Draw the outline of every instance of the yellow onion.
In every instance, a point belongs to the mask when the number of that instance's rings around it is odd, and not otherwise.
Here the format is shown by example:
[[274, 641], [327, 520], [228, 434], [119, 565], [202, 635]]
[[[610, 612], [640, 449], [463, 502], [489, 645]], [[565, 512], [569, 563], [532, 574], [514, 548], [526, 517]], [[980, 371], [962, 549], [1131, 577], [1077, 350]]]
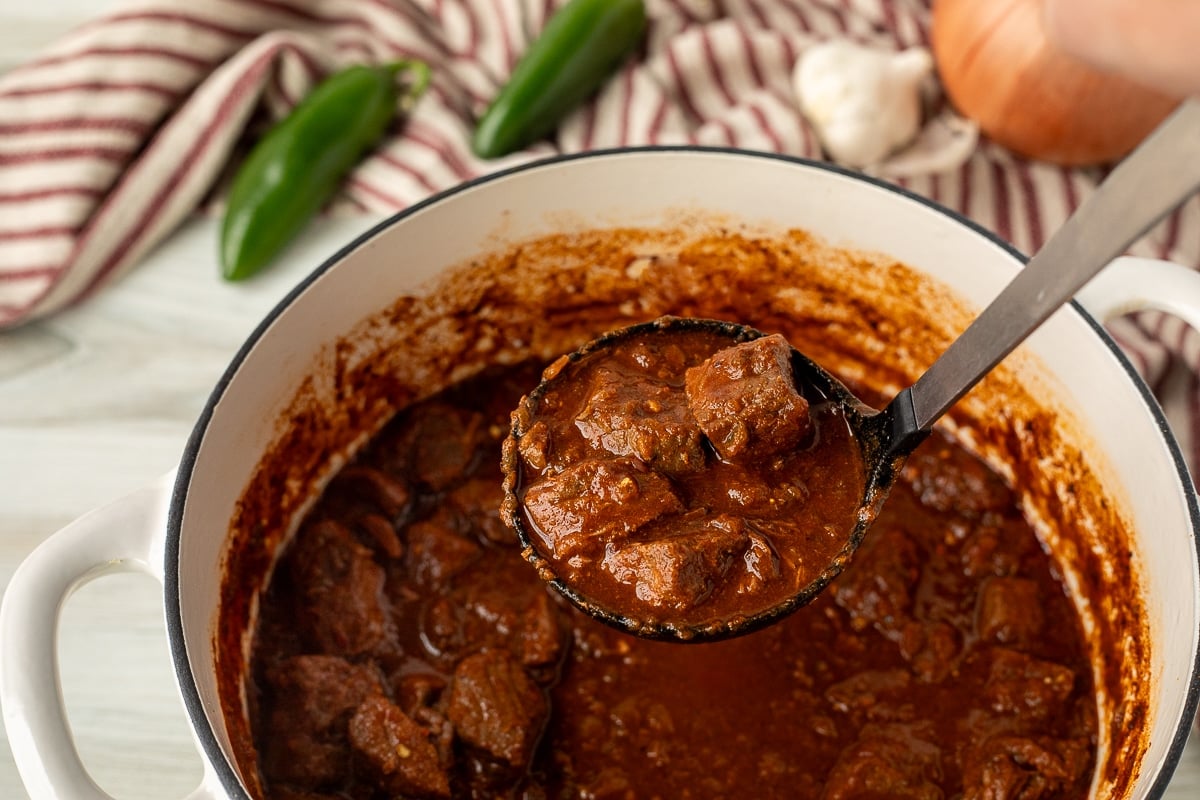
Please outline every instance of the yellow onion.
[[932, 8], [932, 49], [942, 83], [953, 105], [965, 116], [975, 121], [986, 136], [1022, 155], [1063, 165], [1082, 166], [1114, 161], [1129, 153], [1180, 101], [1119, 76], [1102, 72], [1055, 48], [1046, 35], [1041, 0], [934, 0]]

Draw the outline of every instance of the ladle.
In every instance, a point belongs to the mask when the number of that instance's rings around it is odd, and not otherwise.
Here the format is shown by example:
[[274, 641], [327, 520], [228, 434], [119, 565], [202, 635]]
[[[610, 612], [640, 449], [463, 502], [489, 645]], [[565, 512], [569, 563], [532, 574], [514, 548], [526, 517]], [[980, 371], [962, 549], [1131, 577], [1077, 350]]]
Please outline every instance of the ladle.
[[[1119, 165], [990, 304], [913, 385], [904, 389], [880, 412], [868, 407], [819, 365], [793, 349], [792, 367], [796, 381], [840, 402], [860, 446], [866, 470], [865, 487], [857, 518], [842, 550], [818, 577], [782, 602], [748, 615], [701, 626], [682, 624], [666, 619], [645, 620], [619, 609], [602, 607], [557, 577], [539, 551], [523, 516], [513, 471], [519, 468], [506, 454], [504, 517], [520, 537], [526, 558], [539, 568], [539, 573], [584, 612], [611, 625], [645, 637], [695, 642], [730, 637], [758, 629], [812, 601], [846, 566], [880, 510], [907, 456], [926, 438], [935, 422], [985, 375], [1113, 259], [1200, 186], [1200, 100], [1186, 100], [1148, 139]], [[647, 326], [700, 325], [731, 338], [731, 344], [761, 335], [755, 330], [728, 322], [666, 319]], [[600, 337], [571, 356], [597, 352], [625, 335], [620, 331]], [[524, 432], [515, 421], [511, 439], [517, 441]], [[535, 399], [545, 389], [546, 379], [528, 396]]]

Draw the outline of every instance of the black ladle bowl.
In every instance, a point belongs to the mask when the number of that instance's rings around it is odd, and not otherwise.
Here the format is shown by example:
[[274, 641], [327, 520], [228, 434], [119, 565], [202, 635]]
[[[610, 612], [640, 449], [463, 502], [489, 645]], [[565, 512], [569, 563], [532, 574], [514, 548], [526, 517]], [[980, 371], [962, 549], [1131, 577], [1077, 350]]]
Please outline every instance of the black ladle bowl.
[[[525, 556], [552, 585], [585, 613], [616, 627], [644, 637], [696, 642], [741, 635], [772, 623], [813, 600], [845, 568], [875, 520], [907, 457], [948, 409], [1115, 257], [1123, 253], [1136, 239], [1200, 187], [1200, 100], [1188, 99], [1133, 153], [1112, 171], [1099, 190], [1091, 195], [985, 310], [913, 385], [901, 391], [882, 412], [871, 409], [824, 369], [793, 348], [792, 365], [796, 383], [838, 403], [859, 445], [865, 467], [863, 496], [842, 549], [814, 580], [772, 607], [732, 619], [696, 626], [658, 619], [648, 620], [597, 603], [559, 579], [529, 533], [520, 500], [518, 443], [525, 432], [520, 408], [514, 415], [514, 426], [504, 448], [505, 497], [500, 514], [519, 536]], [[695, 326], [728, 337], [733, 344], [762, 336], [757, 330], [730, 322], [669, 318], [604, 335], [566, 357], [570, 361], [601, 352], [637, 330]], [[526, 400], [536, 403], [557, 371], [553, 368]]]
[[769, 625], [812, 601], [848, 564], [883, 505], [908, 454], [929, 434], [916, 428], [910, 415], [897, 415], [891, 405], [881, 413], [862, 402], [842, 382], [797, 350], [791, 347], [791, 366], [794, 382], [808, 395], [838, 405], [865, 467], [862, 497], [843, 547], [818, 576], [782, 602], [742, 615], [692, 625], [669, 619], [638, 617], [587, 596], [557, 574], [552, 560], [541, 552], [540, 540], [523, 511], [519, 444], [537, 414], [542, 398], [571, 374], [570, 365], [634, 338], [669, 332], [700, 332], [728, 340], [730, 346], [764, 337], [764, 333], [751, 327], [726, 321], [698, 318], [664, 317], [606, 333], [572, 352], [550, 367], [539, 384], [526, 396], [512, 418], [512, 426], [503, 451], [504, 495], [501, 516], [521, 540], [522, 554], [536, 569], [539, 575], [583, 612], [609, 625], [645, 638], [685, 641], [711, 641], [745, 634]]

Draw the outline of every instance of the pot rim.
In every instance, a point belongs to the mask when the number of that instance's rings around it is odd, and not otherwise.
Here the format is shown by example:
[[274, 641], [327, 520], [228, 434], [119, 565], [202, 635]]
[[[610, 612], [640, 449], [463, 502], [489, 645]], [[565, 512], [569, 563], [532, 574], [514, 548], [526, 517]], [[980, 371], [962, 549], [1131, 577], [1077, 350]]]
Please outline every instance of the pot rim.
[[[364, 243], [426, 207], [446, 201], [467, 190], [516, 174], [554, 167], [572, 161], [621, 157], [637, 153], [701, 155], [726, 155], [774, 160], [792, 165], [822, 170], [863, 182], [894, 193], [944, 215], [986, 239], [1024, 264], [1029, 258], [993, 232], [961, 214], [902, 187], [838, 165], [785, 154], [721, 147], [686, 145], [657, 145], [603, 149], [552, 156], [482, 175], [432, 195], [384, 219], [343, 246], [292, 288], [249, 334], [212, 390], [182, 452], [169, 506], [164, 553], [164, 602], [168, 644], [184, 706], [204, 756], [231, 800], [252, 800], [221, 747], [198, 690], [187, 653], [179, 594], [179, 551], [184, 506], [199, 449], [217, 406], [245, 359], [278, 317], [318, 279]], [[1193, 534], [1193, 545], [1200, 559], [1200, 511], [1197, 495], [1180, 448], [1155, 397], [1122, 351], [1101, 325], [1074, 300], [1069, 303], [1116, 358], [1151, 413], [1171, 457], [1185, 495]], [[1149, 798], [1161, 798], [1180, 760], [1200, 703], [1200, 648], [1194, 658], [1183, 713], [1161, 767], [1150, 788]]]

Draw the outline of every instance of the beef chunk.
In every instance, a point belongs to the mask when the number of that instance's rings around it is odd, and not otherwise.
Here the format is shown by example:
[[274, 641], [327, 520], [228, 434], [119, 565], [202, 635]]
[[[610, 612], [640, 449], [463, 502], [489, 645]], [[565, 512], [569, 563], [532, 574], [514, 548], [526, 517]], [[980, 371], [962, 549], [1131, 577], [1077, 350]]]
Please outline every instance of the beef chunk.
[[437, 674], [421, 672], [412, 672], [393, 679], [394, 690], [398, 705], [407, 715], [412, 716], [419, 708], [431, 705], [440, 695], [447, 685], [446, 680]]
[[475, 460], [477, 447], [487, 433], [482, 415], [440, 403], [428, 402], [414, 407], [405, 419], [400, 435], [402, 450], [407, 452], [406, 463], [413, 479], [435, 490], [442, 490], [457, 482], [469, 469]]
[[960, 650], [959, 635], [953, 626], [944, 622], [920, 622], [912, 621], [904, 626], [898, 643], [901, 655], [909, 662], [913, 672], [919, 679], [927, 683], [939, 683], [947, 678], [954, 669]]
[[372, 504], [389, 520], [394, 520], [408, 508], [413, 494], [405, 481], [380, 469], [362, 464], [355, 464], [343, 468], [334, 480], [334, 486], [343, 485], [348, 487], [353, 495]]
[[453, 490], [447, 496], [449, 501], [462, 516], [473, 533], [489, 541], [499, 544], [517, 545], [517, 539], [512, 530], [505, 525], [500, 516], [499, 509], [503, 499], [503, 491], [501, 477], [481, 477], [470, 480]]
[[589, 390], [587, 404], [575, 419], [577, 429], [591, 446], [620, 457], [636, 457], [658, 470], [669, 473], [685, 473], [701, 470], [705, 463], [702, 433], [686, 404], [676, 401], [677, 390], [665, 383], [643, 380], [606, 368], [595, 370]]
[[982, 578], [990, 575], [1001, 576], [1011, 576], [1017, 573], [1024, 555], [1037, 550], [1038, 545], [1024, 520], [1018, 519], [986, 520], [973, 529], [964, 542], [960, 554], [963, 574], [970, 578]]
[[884, 528], [873, 531], [866, 539], [856, 558], [832, 586], [836, 602], [850, 613], [852, 627], [860, 631], [873, 624], [886, 634], [897, 634], [909, 618], [913, 603], [914, 590], [920, 577], [921, 557], [917, 545], [908, 534], [897, 528]]
[[1074, 687], [1075, 673], [1067, 667], [1035, 658], [1020, 652], [1004, 648], [994, 648], [991, 652], [991, 662], [983, 693], [985, 699], [995, 711], [1037, 720], [1055, 717], [1062, 712]]
[[1043, 616], [1037, 583], [1030, 579], [1002, 577], [991, 577], [984, 581], [980, 590], [976, 612], [976, 629], [979, 639], [986, 642], [1009, 644], [1024, 644], [1036, 641], [1040, 635], [1043, 623]]
[[[424, 640], [442, 656], [454, 657], [465, 651], [483, 646], [507, 650], [528, 667], [555, 665], [562, 655], [565, 641], [561, 612], [549, 596], [544, 584], [536, 579], [529, 568], [522, 562], [518, 572], [502, 570], [489, 560], [483, 560], [471, 569], [450, 592], [430, 605], [422, 620]], [[519, 556], [513, 552], [512, 558], [519, 560]]]
[[416, 584], [426, 587], [438, 587], [444, 585], [478, 558], [482, 548], [477, 542], [462, 535], [454, 529], [455, 521], [449, 514], [440, 513], [429, 519], [411, 523], [406, 532], [407, 547], [405, 562], [408, 573]]
[[532, 484], [526, 491], [523, 500], [527, 512], [535, 525], [548, 539], [555, 558], [566, 558], [585, 549], [589, 542], [609, 540], [617, 535], [629, 534], [665, 514], [681, 512], [684, 506], [667, 479], [628, 458], [608, 461], [584, 461]]
[[796, 391], [791, 366], [791, 348], [782, 336], [772, 335], [722, 350], [701, 365], [688, 370], [685, 377], [685, 388], [691, 412], [719, 455], [726, 460], [760, 460], [800, 445], [808, 436], [812, 427], [808, 402]]
[[447, 715], [462, 740], [512, 768], [522, 769], [529, 763], [549, 713], [547, 700], [535, 682], [506, 651], [488, 650], [467, 657], [456, 666], [449, 694]]
[[403, 555], [404, 549], [395, 528], [387, 519], [377, 513], [365, 513], [355, 517], [354, 523], [362, 538], [370, 546], [374, 547], [381, 556], [390, 559], [398, 559]]
[[543, 421], [539, 420], [529, 427], [521, 437], [518, 443], [518, 449], [521, 457], [529, 467], [540, 472], [550, 466], [552, 438], [549, 426]]
[[702, 518], [684, 525], [687, 532], [658, 539], [630, 542], [608, 552], [603, 561], [603, 567], [618, 581], [635, 586], [636, 595], [640, 601], [659, 609], [688, 609], [701, 604], [725, 578], [739, 556], [745, 552], [749, 543], [748, 535], [741, 520], [727, 515], [720, 515], [710, 519]]
[[359, 543], [345, 526], [330, 520], [324, 520], [301, 529], [288, 555], [288, 567], [304, 608], [304, 616], [296, 622], [303, 628], [307, 640], [321, 652], [356, 655], [375, 650], [388, 636], [388, 623], [384, 593], [385, 571], [373, 560], [371, 550]]
[[515, 647], [522, 663], [528, 667], [542, 666], [557, 663], [562, 652], [565, 636], [561, 621], [561, 615], [547, 592], [538, 592], [522, 613], [522, 620]]
[[980, 460], [941, 437], [930, 441], [913, 453], [903, 470], [902, 479], [911, 483], [922, 504], [943, 512], [955, 512], [971, 516], [978, 516], [987, 511], [1001, 511], [1013, 507], [1015, 499], [1001, 477]]
[[429, 738], [428, 732], [381, 695], [372, 695], [361, 704], [349, 722], [348, 731], [349, 741], [379, 785], [391, 794], [419, 798], [450, 798], [450, 790], [448, 774]]
[[267, 685], [273, 700], [266, 726], [266, 735], [262, 738], [266, 771], [276, 779], [315, 788], [346, 773], [350, 751], [345, 739], [345, 726], [350, 716], [366, 697], [382, 691], [382, 685], [376, 673], [368, 667], [355, 665], [335, 656], [308, 655], [294, 657], [281, 663], [267, 675]]
[[844, 713], [866, 714], [874, 707], [884, 702], [893, 704], [904, 700], [912, 681], [910, 674], [903, 670], [889, 670], [883, 671], [869, 670], [832, 685], [825, 691], [825, 698], [835, 710]]
[[821, 796], [825, 800], [942, 800], [944, 796], [939, 784], [942, 777], [940, 748], [932, 742], [932, 732], [918, 724], [865, 725], [856, 741], [842, 752], [830, 773]]
[[1060, 740], [1041, 737], [1035, 739], [1009, 735], [997, 735], [967, 750], [962, 764], [964, 800], [1038, 800], [1044, 798], [1072, 796], [1084, 788], [1080, 784], [1088, 764], [1090, 748], [1086, 741]]

